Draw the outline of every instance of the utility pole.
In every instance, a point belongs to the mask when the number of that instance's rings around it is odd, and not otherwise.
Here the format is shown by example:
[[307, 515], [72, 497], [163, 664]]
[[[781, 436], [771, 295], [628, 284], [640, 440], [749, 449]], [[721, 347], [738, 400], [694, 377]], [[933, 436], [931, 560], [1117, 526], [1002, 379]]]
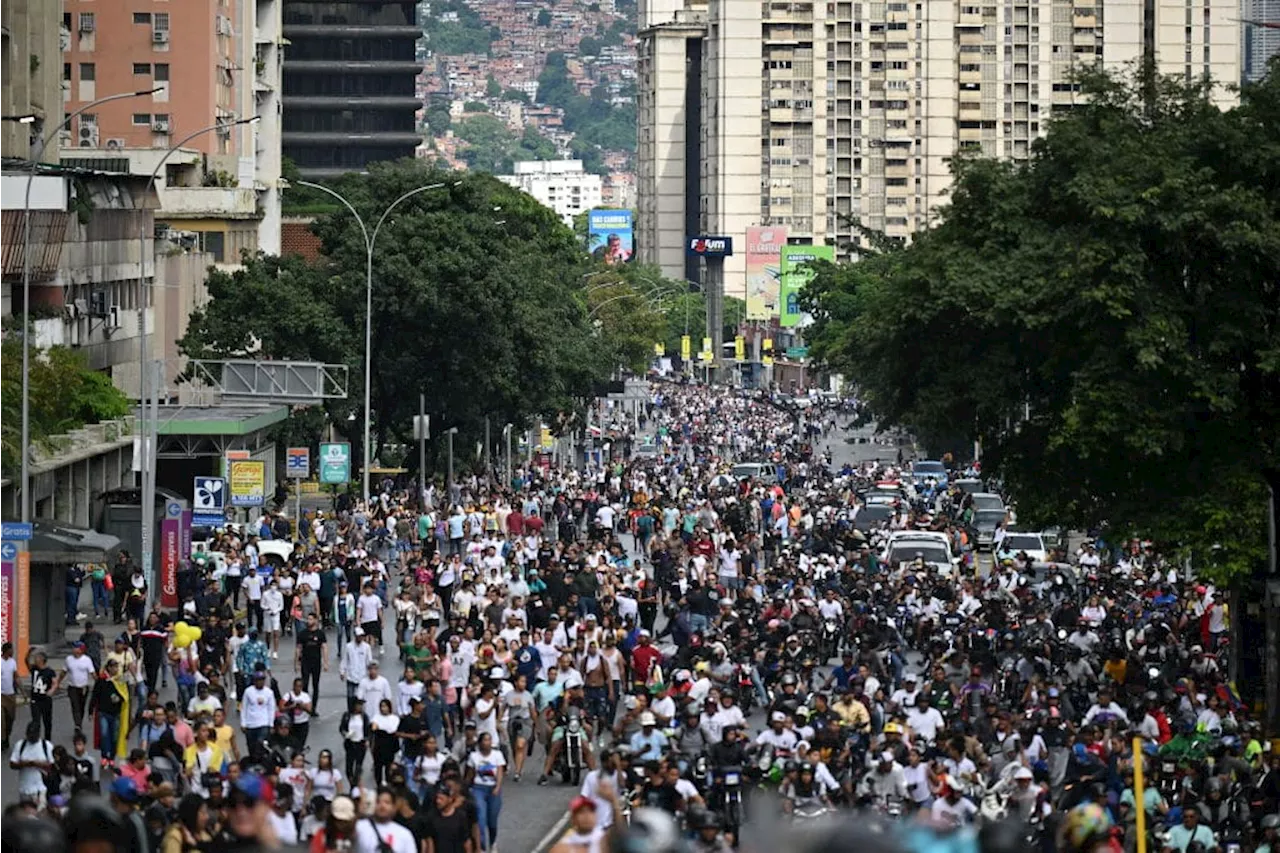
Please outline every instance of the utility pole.
[[505, 446], [505, 479], [504, 488], [510, 488], [512, 481], [512, 439], [513, 425], [509, 423], [504, 426]]
[[452, 427], [447, 432], [447, 445], [448, 461], [447, 482], [449, 494], [449, 499], [451, 503], [456, 502], [454, 495], [454, 436], [457, 431], [457, 427]]
[[426, 458], [426, 444], [429, 430], [425, 406], [425, 393], [420, 393], [419, 417], [417, 428], [419, 443], [419, 502], [421, 507], [425, 501], [426, 483], [426, 474], [425, 470]]
[[484, 421], [484, 449], [483, 458], [486, 482], [492, 485], [491, 445], [490, 422], [490, 417], [486, 415]]

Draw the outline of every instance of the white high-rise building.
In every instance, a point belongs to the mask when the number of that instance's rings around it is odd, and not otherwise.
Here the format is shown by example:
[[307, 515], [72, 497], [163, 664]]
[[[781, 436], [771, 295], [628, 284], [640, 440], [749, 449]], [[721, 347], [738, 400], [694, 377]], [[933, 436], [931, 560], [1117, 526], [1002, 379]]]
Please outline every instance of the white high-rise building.
[[496, 176], [505, 183], [522, 190], [555, 212], [571, 228], [576, 215], [602, 205], [603, 181], [601, 176], [585, 172], [582, 160], [560, 160], [556, 161], [518, 161], [513, 164], [514, 175]]
[[[1265, 76], [1269, 60], [1280, 52], [1280, 7], [1280, 0], [1243, 0], [1243, 58], [1243, 81], [1248, 82], [1257, 82]], [[1262, 23], [1270, 23], [1270, 27], [1261, 26]]]
[[[1068, 107], [1080, 97], [1070, 75], [1081, 66], [1125, 71], [1150, 56], [1161, 73], [1192, 79], [1207, 76], [1220, 85], [1214, 96], [1225, 106], [1235, 101], [1227, 86], [1240, 80], [1239, 0], [982, 0], [858, 2], [851, 0], [686, 0], [675, 10], [671, 0], [642, 0], [638, 79], [637, 253], [674, 278], [696, 278], [699, 260], [685, 251], [689, 235], [717, 235], [744, 242], [748, 225], [786, 227], [790, 244], [834, 244], [843, 258], [863, 240], [858, 226], [903, 239], [927, 225], [950, 185], [949, 159], [962, 152], [1024, 159], [1055, 109]], [[735, 297], [745, 293], [745, 258], [739, 253], [724, 260], [724, 292]]]

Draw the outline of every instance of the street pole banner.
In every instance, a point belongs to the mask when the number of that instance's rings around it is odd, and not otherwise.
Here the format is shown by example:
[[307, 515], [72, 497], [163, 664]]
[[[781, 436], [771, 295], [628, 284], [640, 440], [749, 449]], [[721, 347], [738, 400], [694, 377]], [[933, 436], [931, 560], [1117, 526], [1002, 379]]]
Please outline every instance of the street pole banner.
[[162, 607], [175, 608], [179, 605], [177, 593], [177, 573], [181, 555], [181, 523], [183, 508], [179, 501], [167, 501], [165, 511], [165, 515], [161, 523], [159, 562], [161, 601]]
[[4, 542], [0, 547], [0, 637], [4, 643], [14, 642], [14, 632], [15, 624], [13, 618], [16, 604], [15, 599], [15, 585], [17, 546], [9, 542]]
[[226, 480], [220, 477], [212, 477], [198, 476], [193, 479], [192, 523], [198, 526], [219, 527], [225, 525], [226, 517], [227, 486]]
[[228, 463], [231, 507], [259, 507], [265, 505], [265, 487], [266, 481], [265, 462], [261, 460], [233, 460]]
[[692, 354], [691, 343], [691, 336], [687, 335], [683, 335], [681, 338], [681, 357], [682, 361], [687, 362], [691, 359]]
[[308, 447], [289, 447], [286, 454], [286, 477], [293, 479], [306, 479], [310, 474], [310, 451]]
[[787, 239], [787, 228], [754, 226], [746, 229], [746, 320], [768, 320], [779, 315], [780, 252]]

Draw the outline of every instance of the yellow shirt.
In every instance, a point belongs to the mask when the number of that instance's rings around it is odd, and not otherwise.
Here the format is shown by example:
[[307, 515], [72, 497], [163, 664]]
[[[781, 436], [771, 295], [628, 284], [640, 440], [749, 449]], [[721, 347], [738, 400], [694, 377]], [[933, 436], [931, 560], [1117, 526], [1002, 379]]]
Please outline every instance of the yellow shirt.
[[127, 684], [136, 684], [136, 665], [137, 659], [132, 649], [127, 648], [119, 654], [113, 650], [108, 652], [103, 662], [104, 670], [108, 661], [116, 661], [119, 667], [119, 672]]
[[224, 724], [223, 726], [214, 728], [216, 738], [215, 742], [218, 749], [226, 756], [235, 756], [234, 741], [234, 732], [232, 728], [229, 724]]

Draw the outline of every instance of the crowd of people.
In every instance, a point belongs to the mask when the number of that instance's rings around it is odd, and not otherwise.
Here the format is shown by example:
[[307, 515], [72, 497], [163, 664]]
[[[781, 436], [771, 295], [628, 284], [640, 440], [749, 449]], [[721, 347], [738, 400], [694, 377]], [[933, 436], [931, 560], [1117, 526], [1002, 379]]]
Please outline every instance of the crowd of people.
[[[659, 382], [645, 406], [604, 425], [615, 438], [645, 436], [656, 452], [518, 469], [511, 482], [477, 476], [418, 495], [386, 482], [369, 505], [346, 498], [297, 530], [279, 515], [215, 532], [179, 576], [180, 610], [146, 609], [146, 581], [130, 562], [69, 574], [69, 614], [89, 591], [93, 610], [70, 653], [56, 662], [37, 650], [24, 685], [8, 645], [2, 655], [5, 748], [20, 780], [4, 833], [64, 831], [68, 846], [159, 853], [307, 844], [315, 853], [491, 853], [497, 849], [504, 788], [513, 784], [573, 785], [568, 825], [556, 853], [596, 853], [646, 830], [645, 850], [750, 848], [741, 827], [776, 811], [796, 825], [828, 820], [848, 809], [943, 835], [974, 826], [1016, 828], [982, 842], [983, 853], [1015, 849], [1273, 853], [1280, 814], [1280, 759], [1225, 677], [1229, 615], [1219, 591], [1168, 564], [1149, 543], [1061, 537], [1029, 552], [1002, 497], [994, 536], [980, 536], [976, 518], [998, 490], [975, 469], [952, 463], [915, 465], [899, 450], [875, 446], [864, 461], [835, 464], [855, 404]], [[310, 723], [323, 713], [338, 715], [343, 754], [308, 748]], [[337, 677], [345, 688], [336, 708], [320, 708], [320, 682]], [[20, 685], [29, 695], [30, 721], [18, 719], [12, 700]], [[288, 559], [268, 560], [264, 542], [292, 542]], [[293, 661], [279, 659], [284, 635], [292, 635]], [[71, 717], [52, 711], [64, 692]]]

